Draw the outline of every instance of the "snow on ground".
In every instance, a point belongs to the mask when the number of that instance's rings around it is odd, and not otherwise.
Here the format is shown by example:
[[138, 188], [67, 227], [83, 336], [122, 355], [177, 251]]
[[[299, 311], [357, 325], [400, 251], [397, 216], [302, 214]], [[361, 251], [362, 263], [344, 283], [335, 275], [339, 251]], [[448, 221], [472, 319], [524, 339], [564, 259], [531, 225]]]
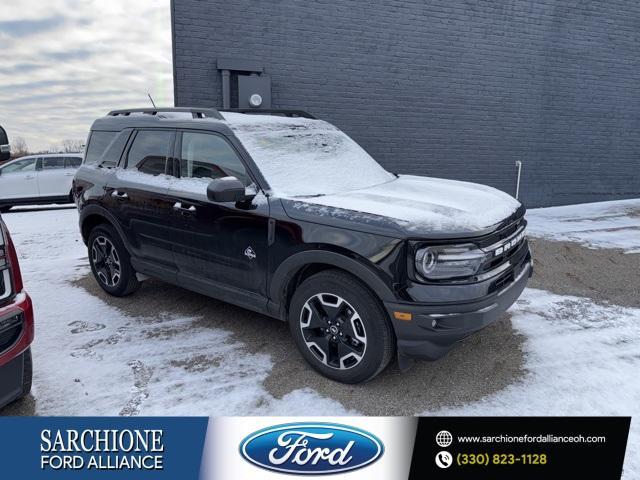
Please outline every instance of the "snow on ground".
[[541, 237], [553, 240], [576, 242], [592, 248], [618, 248], [623, 249], [630, 253], [640, 253], [640, 199], [592, 203], [564, 206], [532, 209], [528, 210], [526, 217], [529, 223], [528, 228], [528, 235], [535, 237]]
[[617, 415], [635, 417], [629, 440], [625, 465], [625, 478], [633, 479], [640, 478], [640, 430], [636, 422], [640, 415], [640, 309], [598, 305], [586, 298], [555, 295], [541, 290], [527, 289], [512, 310], [512, 321], [515, 329], [525, 335], [525, 367], [528, 373], [522, 381], [478, 402], [449, 408], [437, 413], [447, 415]]
[[36, 413], [43, 415], [217, 415], [306, 414], [312, 405], [315, 414], [349, 414], [339, 403], [322, 397], [308, 389], [295, 391], [280, 399], [272, 398], [261, 385], [272, 368], [269, 355], [247, 353], [241, 342], [233, 341], [227, 331], [198, 326], [197, 319], [174, 315], [170, 312], [150, 312], [148, 316], [137, 318], [129, 317], [78, 287], [74, 287], [70, 281], [89, 272], [86, 249], [79, 235], [76, 209], [57, 209], [23, 212], [19, 210], [3, 216], [15, 241], [27, 290], [34, 301], [36, 325], [36, 339], [33, 346], [35, 372], [33, 393], [36, 400]]

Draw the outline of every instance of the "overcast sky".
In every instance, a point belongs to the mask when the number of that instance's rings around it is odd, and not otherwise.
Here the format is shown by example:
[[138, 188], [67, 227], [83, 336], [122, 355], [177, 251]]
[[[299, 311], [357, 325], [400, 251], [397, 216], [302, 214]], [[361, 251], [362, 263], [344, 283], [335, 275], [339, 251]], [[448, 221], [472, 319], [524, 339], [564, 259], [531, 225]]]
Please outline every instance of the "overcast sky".
[[0, 13], [0, 123], [11, 137], [22, 136], [31, 150], [46, 149], [67, 139], [86, 139], [92, 121], [112, 109], [136, 106], [150, 106], [146, 92], [151, 93], [157, 105], [173, 105], [171, 34], [169, 0], [4, 0]]

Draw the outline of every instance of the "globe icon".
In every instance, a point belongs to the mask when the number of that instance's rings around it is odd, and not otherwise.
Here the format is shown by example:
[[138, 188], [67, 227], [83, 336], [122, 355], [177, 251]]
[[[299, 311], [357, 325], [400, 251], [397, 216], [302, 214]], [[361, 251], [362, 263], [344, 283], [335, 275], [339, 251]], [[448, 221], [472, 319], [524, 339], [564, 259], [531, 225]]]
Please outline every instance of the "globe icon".
[[449, 431], [443, 430], [436, 435], [436, 442], [439, 446], [444, 448], [450, 446], [452, 443], [453, 439], [452, 435]]

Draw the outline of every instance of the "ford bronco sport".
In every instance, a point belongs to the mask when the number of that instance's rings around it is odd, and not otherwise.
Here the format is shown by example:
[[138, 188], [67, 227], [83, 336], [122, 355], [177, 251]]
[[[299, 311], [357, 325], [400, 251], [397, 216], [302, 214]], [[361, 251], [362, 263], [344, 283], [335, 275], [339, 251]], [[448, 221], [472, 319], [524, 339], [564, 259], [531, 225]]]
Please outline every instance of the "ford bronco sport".
[[80, 212], [80, 225], [95, 279], [106, 292], [119, 297], [133, 293], [145, 277], [154, 277], [288, 322], [295, 342], [306, 360], [323, 375], [340, 382], [359, 383], [377, 376], [396, 354], [403, 370], [413, 358], [436, 359], [444, 355], [455, 343], [499, 318], [518, 298], [532, 272], [531, 256], [525, 235], [524, 207], [509, 195], [489, 187], [471, 183], [388, 173], [348, 136], [330, 124], [301, 111], [258, 111], [173, 108], [113, 111], [93, 123], [83, 164], [75, 176], [73, 191]]

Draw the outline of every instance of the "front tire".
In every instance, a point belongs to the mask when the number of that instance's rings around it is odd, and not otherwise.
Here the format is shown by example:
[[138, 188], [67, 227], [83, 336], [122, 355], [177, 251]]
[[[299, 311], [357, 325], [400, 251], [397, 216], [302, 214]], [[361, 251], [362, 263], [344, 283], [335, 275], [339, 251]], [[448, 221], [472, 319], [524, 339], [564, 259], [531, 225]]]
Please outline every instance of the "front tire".
[[394, 352], [394, 335], [386, 314], [378, 298], [361, 282], [348, 274], [335, 270], [327, 270], [319, 273], [305, 280], [294, 293], [289, 310], [289, 325], [296, 344], [303, 356], [312, 367], [325, 376], [333, 380], [350, 384], [365, 382], [375, 377], [389, 364]]
[[92, 272], [102, 289], [111, 295], [121, 297], [129, 295], [137, 290], [140, 285], [135, 272], [130, 262], [130, 256], [115, 228], [107, 224], [103, 224], [94, 228], [89, 235], [88, 246], [88, 252]]

